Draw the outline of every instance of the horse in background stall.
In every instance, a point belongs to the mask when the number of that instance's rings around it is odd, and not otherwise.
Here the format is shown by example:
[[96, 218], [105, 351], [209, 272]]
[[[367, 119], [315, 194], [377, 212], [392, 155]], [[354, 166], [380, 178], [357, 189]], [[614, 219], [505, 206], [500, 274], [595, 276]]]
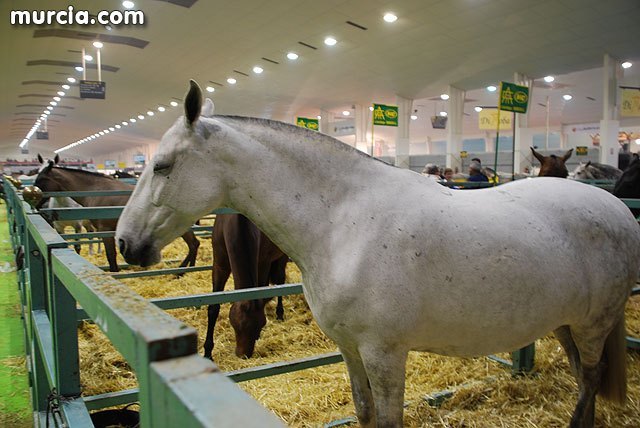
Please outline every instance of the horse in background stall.
[[582, 163], [576, 167], [573, 173], [573, 179], [580, 180], [618, 180], [622, 174], [621, 170], [615, 167], [608, 165], [589, 161], [586, 163]]
[[[285, 283], [286, 275], [285, 269], [289, 258], [245, 216], [238, 214], [221, 214], [216, 216], [212, 234], [213, 257], [212, 292], [222, 291], [231, 273], [233, 274], [235, 289], [241, 289]], [[257, 299], [257, 300], [234, 302], [230, 309], [229, 316], [230, 322], [235, 332], [236, 340], [235, 354], [239, 357], [251, 357], [262, 328], [266, 325], [265, 304], [272, 299]], [[214, 345], [213, 333], [220, 309], [220, 304], [208, 306], [208, 324], [204, 347], [204, 357], [211, 359]], [[277, 301], [276, 315], [278, 320], [283, 320], [284, 313], [281, 295]]]
[[533, 147], [530, 147], [533, 155], [541, 164], [538, 176], [556, 177], [563, 178], [567, 178], [569, 174], [566, 165], [566, 161], [572, 156], [573, 149], [568, 150], [564, 155], [560, 157], [553, 154], [545, 156], [536, 151]]
[[[624, 309], [640, 268], [640, 229], [624, 203], [606, 191], [574, 181], [549, 178], [516, 181], [472, 192], [450, 189], [409, 170], [391, 167], [329, 136], [292, 125], [265, 119], [213, 115], [214, 105], [209, 98], [203, 104], [201, 88], [192, 80], [184, 104], [185, 117], [179, 117], [164, 135], [150, 167], [145, 169], [119, 220], [116, 237], [126, 262], [147, 266], [160, 260], [162, 248], [199, 218], [217, 207], [230, 207], [244, 214], [296, 263], [302, 274], [304, 295], [321, 330], [338, 345], [348, 369], [357, 417], [362, 427], [402, 427], [406, 364], [409, 351], [424, 351], [450, 356], [472, 357], [517, 349], [553, 331], [567, 354], [578, 388], [578, 398], [571, 420], [571, 428], [592, 428], [595, 420], [596, 394], [621, 404], [626, 402], [627, 364]], [[466, 263], [451, 263], [452, 258], [464, 259]]]
[[[127, 190], [133, 190], [135, 186], [128, 184], [98, 173], [56, 166], [59, 160], [58, 154], [54, 160], [44, 161], [39, 154], [38, 159], [42, 165], [34, 184], [44, 192], [69, 191]], [[118, 206], [125, 205], [130, 197], [126, 196], [100, 196], [72, 197], [74, 201], [84, 207]], [[200, 244], [193, 232], [190, 230], [182, 235], [189, 249], [188, 254], [179, 267], [191, 266], [195, 265], [198, 248]], [[119, 271], [114, 237], [104, 237], [103, 242], [111, 273]], [[90, 221], [98, 231], [112, 231], [116, 229], [118, 219], [99, 219]], [[45, 197], [36, 208], [41, 208], [46, 201]]]
[[[640, 199], [640, 159], [638, 155], [634, 153], [631, 161], [627, 168], [623, 172], [614, 185], [613, 194], [619, 198]], [[640, 214], [640, 209], [636, 208], [630, 208], [632, 214], [637, 218]]]
[[[70, 220], [66, 221], [60, 220], [53, 221], [53, 226], [59, 234], [65, 234], [65, 227], [72, 227], [76, 233], [82, 233], [83, 228], [88, 232], [96, 232], [98, 231], [92, 223], [88, 220]], [[71, 208], [80, 207], [82, 206], [69, 197], [53, 197], [49, 199], [47, 207], [52, 209], [59, 208]], [[91, 256], [94, 252], [94, 245], [92, 242], [89, 246], [89, 253]], [[80, 254], [80, 245], [74, 243], [74, 248], [77, 253]], [[98, 241], [98, 254], [101, 254], [101, 246]]]

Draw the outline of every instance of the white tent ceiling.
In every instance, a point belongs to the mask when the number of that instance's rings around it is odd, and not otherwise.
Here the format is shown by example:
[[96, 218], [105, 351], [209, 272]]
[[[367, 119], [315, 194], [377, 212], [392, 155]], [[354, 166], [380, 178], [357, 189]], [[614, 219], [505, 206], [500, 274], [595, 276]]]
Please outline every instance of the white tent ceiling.
[[[290, 121], [296, 116], [315, 116], [322, 110], [339, 111], [354, 104], [368, 105], [372, 102], [394, 103], [397, 96], [414, 99], [424, 125], [412, 124], [412, 133], [426, 133], [430, 128], [426, 117], [447, 104], [432, 100], [452, 85], [467, 91], [465, 128], [474, 126], [473, 105], [494, 105], [496, 96], [481, 88], [505, 80], [512, 80], [516, 71], [537, 79], [549, 74], [558, 76], [553, 88], [535, 90], [529, 122], [536, 127], [544, 124], [545, 109], [539, 105], [548, 94], [551, 98], [553, 124], [599, 121], [602, 108], [602, 63], [605, 52], [618, 60], [629, 60], [638, 63], [620, 75], [620, 83], [640, 87], [640, 3], [636, 0], [424, 0], [223, 1], [211, 0], [137, 0], [136, 7], [145, 13], [145, 26], [118, 26], [110, 31], [101, 26], [11, 26], [8, 18], [11, 10], [65, 10], [70, 2], [55, 0], [1, 1], [0, 8], [3, 18], [0, 28], [1, 51], [0, 152], [16, 147], [68, 76], [81, 76], [73, 68], [80, 60], [80, 49], [95, 50], [90, 43], [97, 38], [103, 40], [102, 65], [114, 71], [102, 71], [107, 87], [107, 100], [80, 99], [75, 85], [54, 110], [49, 124], [50, 140], [30, 140], [30, 151], [49, 152], [150, 110], [157, 114], [64, 153], [92, 157], [157, 141], [181, 111], [179, 107], [159, 114], [156, 108], [182, 98], [190, 78], [217, 88], [212, 97], [218, 113], [257, 116]], [[74, 1], [73, 7], [91, 11], [122, 9], [120, 0]], [[392, 25], [381, 20], [386, 11], [393, 11], [400, 18]], [[115, 35], [129, 42], [147, 42], [143, 48], [120, 43]], [[330, 34], [339, 42], [330, 48], [322, 42]], [[291, 50], [301, 55], [295, 63], [284, 56]], [[251, 71], [254, 65], [261, 65], [265, 71], [258, 76]], [[575, 98], [564, 103], [560, 96], [568, 91]], [[96, 79], [96, 70], [88, 70], [88, 79]], [[226, 82], [228, 76], [238, 79], [234, 86]], [[42, 31], [54, 28], [66, 30], [62, 33]]]

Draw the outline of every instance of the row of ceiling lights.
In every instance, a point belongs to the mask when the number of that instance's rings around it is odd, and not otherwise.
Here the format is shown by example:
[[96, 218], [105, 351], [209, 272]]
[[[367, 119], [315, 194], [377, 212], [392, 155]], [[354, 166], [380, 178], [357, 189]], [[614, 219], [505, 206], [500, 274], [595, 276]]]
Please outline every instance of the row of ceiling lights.
[[[145, 119], [145, 115], [140, 114], [136, 117], [132, 117], [127, 121], [122, 121], [121, 124], [116, 124], [91, 135], [78, 140], [54, 151], [55, 153], [59, 153], [85, 143], [96, 139], [129, 125]], [[383, 19], [385, 22], [392, 23], [398, 19], [396, 15], [390, 12], [384, 14]], [[337, 44], [337, 40], [331, 36], [327, 36], [324, 40], [325, 45], [329, 46], [333, 46]], [[292, 51], [285, 54], [289, 60], [294, 61], [298, 59], [299, 55]], [[261, 66], [257, 65], [251, 70], [256, 74], [261, 74], [264, 70]], [[129, 9], [135, 7], [134, 3], [130, 1], [123, 1], [123, 6]], [[236, 78], [230, 77], [225, 81], [234, 86], [237, 82]], [[205, 89], [209, 93], [215, 92], [215, 88], [209, 84]], [[157, 109], [160, 113], [166, 110], [165, 106], [159, 106]], [[177, 101], [171, 101], [170, 105], [174, 107], [178, 106]], [[156, 114], [149, 109], [147, 116], [153, 116]], [[351, 113], [345, 110], [343, 114], [348, 115]], [[81, 67], [76, 67], [76, 70], [82, 71]], [[100, 43], [96, 41], [93, 45], [97, 47], [95, 43]], [[374, 109], [370, 106], [370, 110]], [[318, 119], [322, 118], [318, 115]]]

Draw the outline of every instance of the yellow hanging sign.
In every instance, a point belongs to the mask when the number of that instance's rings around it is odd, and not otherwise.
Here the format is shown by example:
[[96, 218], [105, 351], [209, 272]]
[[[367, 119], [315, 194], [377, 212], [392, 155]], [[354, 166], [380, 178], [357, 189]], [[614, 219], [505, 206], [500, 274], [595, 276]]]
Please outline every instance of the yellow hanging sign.
[[620, 113], [622, 117], [640, 117], [640, 88], [622, 88], [622, 105]]
[[508, 113], [499, 114], [498, 109], [491, 109], [485, 108], [479, 112], [479, 129], [484, 130], [498, 130], [498, 115], [499, 115], [500, 125], [500, 130], [511, 130], [512, 126], [512, 114]]

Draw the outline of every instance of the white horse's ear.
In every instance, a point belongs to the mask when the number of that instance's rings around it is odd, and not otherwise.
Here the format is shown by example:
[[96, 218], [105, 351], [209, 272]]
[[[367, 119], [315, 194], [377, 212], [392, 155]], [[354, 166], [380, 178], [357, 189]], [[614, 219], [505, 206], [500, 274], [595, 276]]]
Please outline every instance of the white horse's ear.
[[203, 117], [212, 117], [214, 113], [214, 104], [212, 100], [208, 98], [206, 98], [200, 114]]
[[202, 93], [200, 88], [198, 84], [194, 80], [190, 80], [190, 88], [185, 98], [184, 106], [185, 112], [186, 124], [190, 129], [198, 118], [200, 114], [202, 106]]

